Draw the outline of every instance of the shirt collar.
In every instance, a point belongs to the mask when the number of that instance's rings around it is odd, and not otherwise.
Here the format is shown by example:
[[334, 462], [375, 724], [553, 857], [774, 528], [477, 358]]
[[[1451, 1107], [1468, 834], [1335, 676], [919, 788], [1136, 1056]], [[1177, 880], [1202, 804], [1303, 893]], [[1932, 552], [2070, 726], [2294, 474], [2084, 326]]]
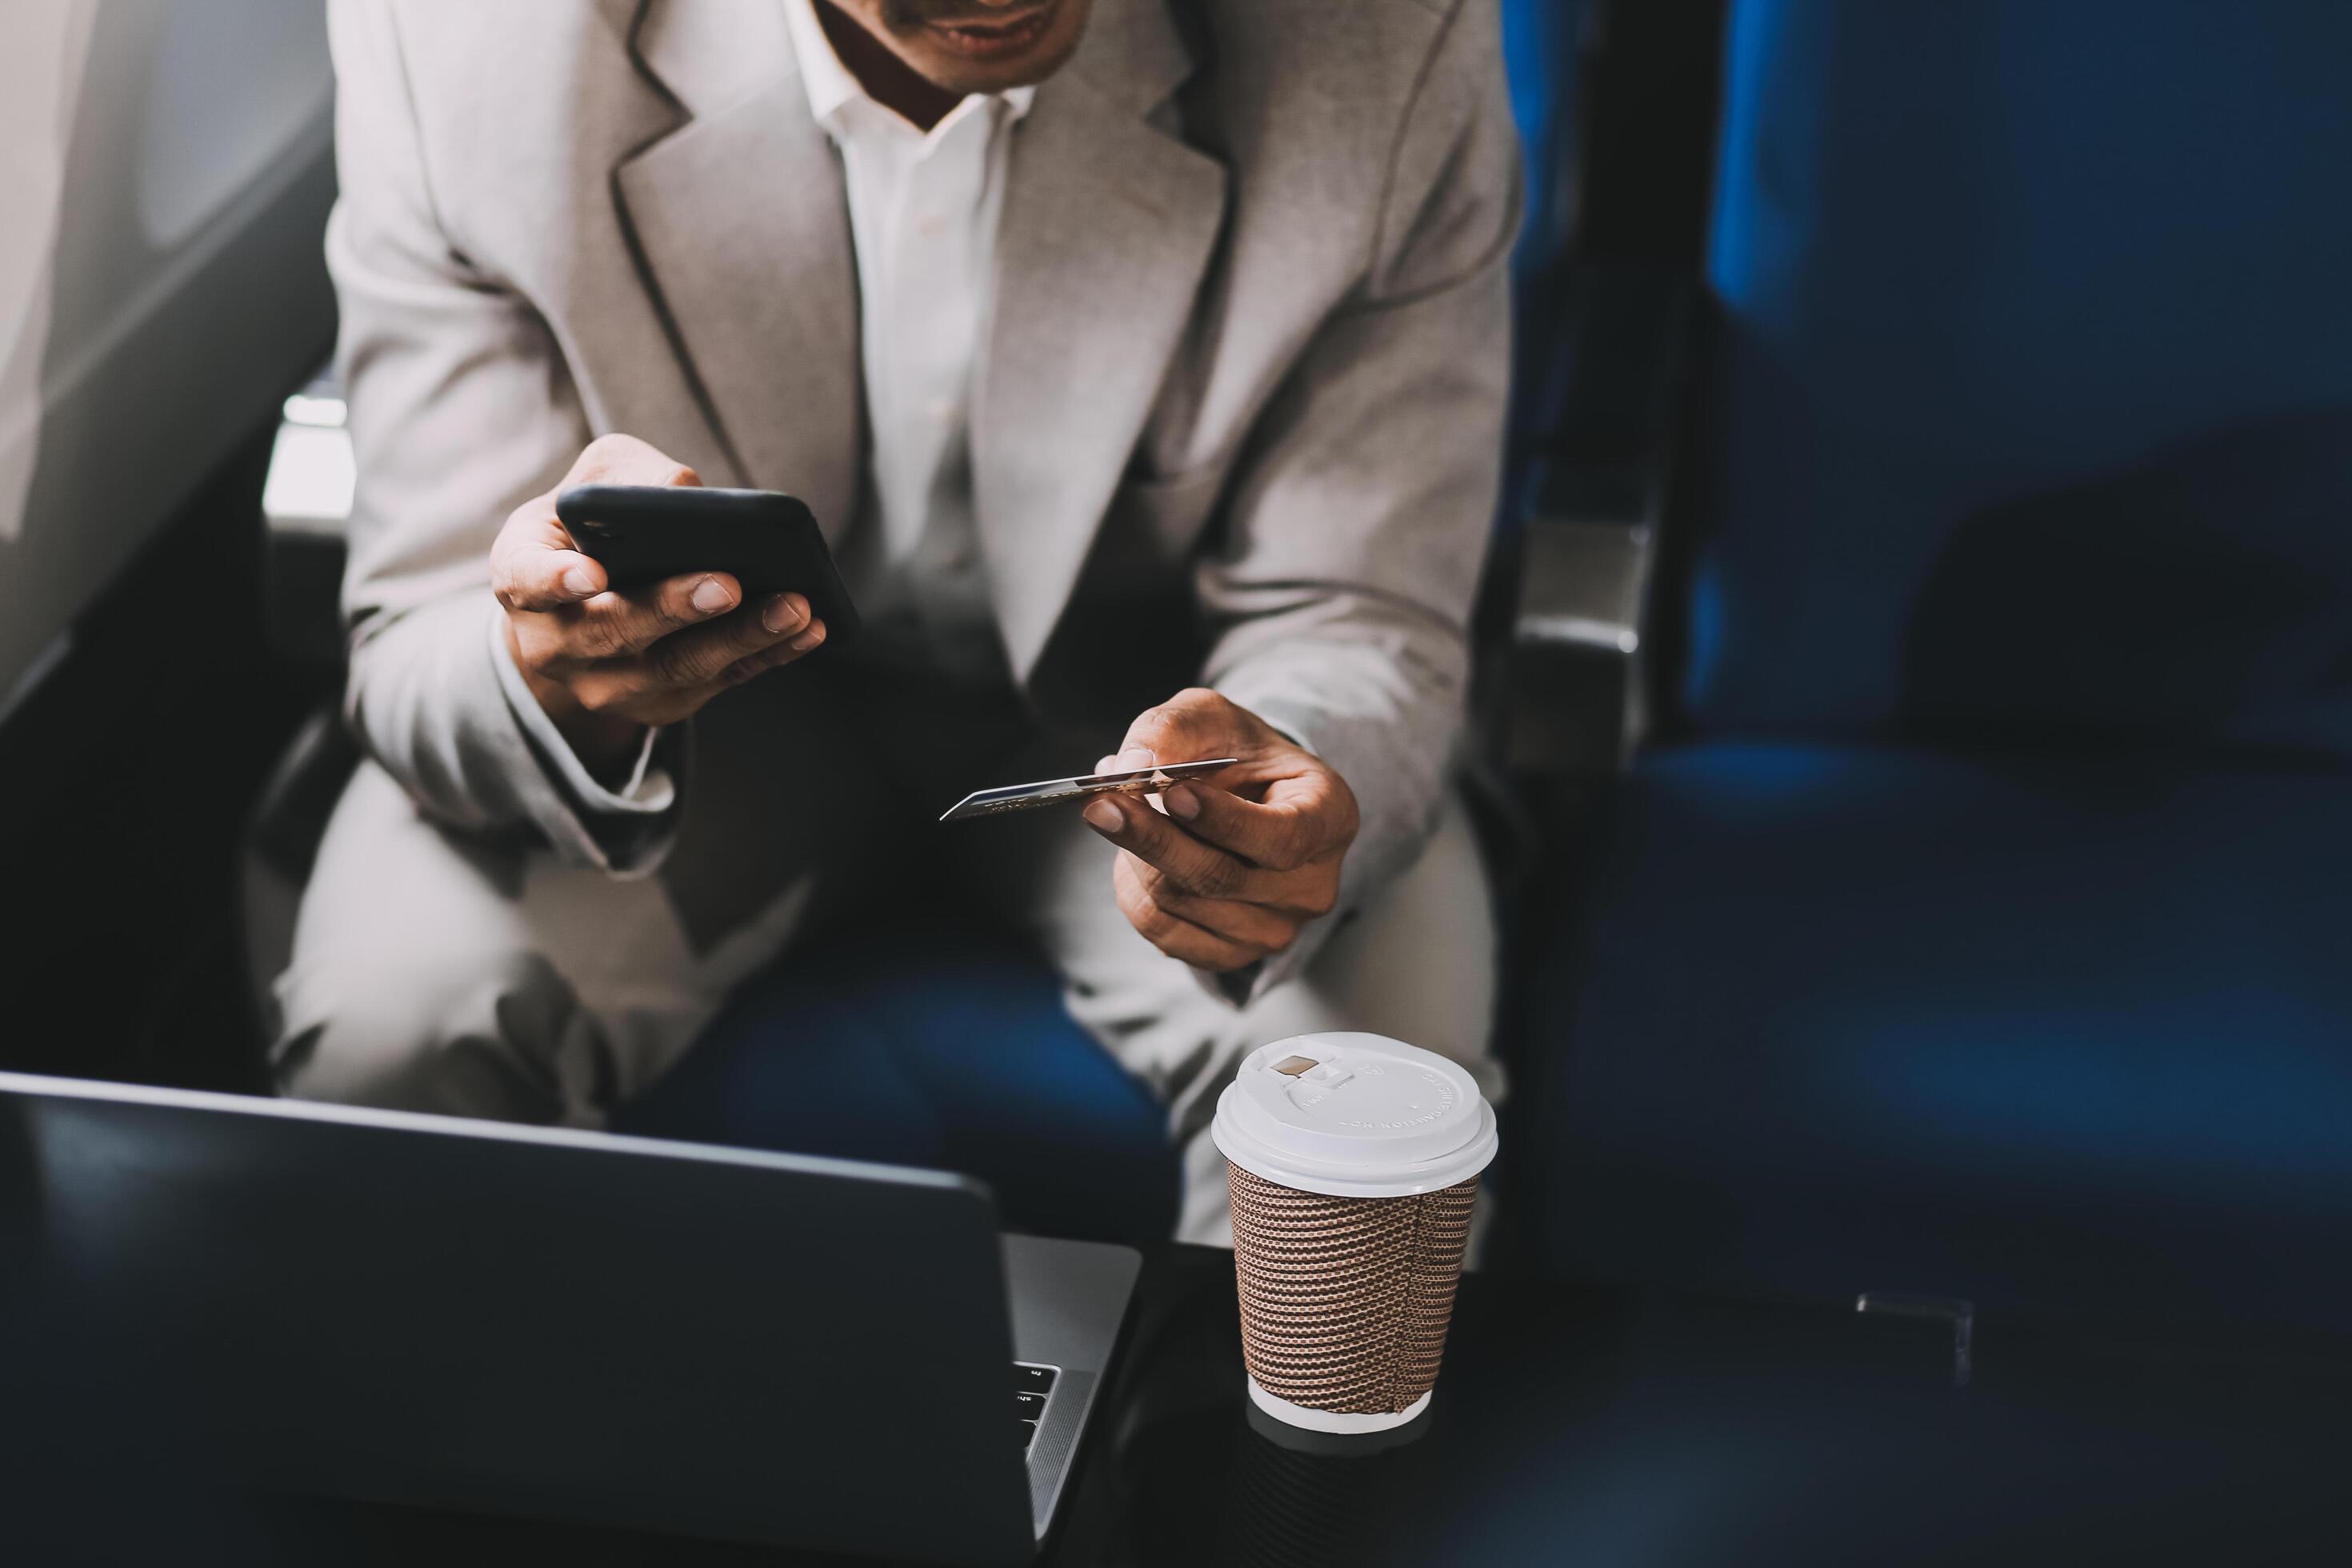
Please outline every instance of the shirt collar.
[[[852, 72], [841, 62], [814, 11], [814, 0], [782, 0], [813, 119], [836, 138], [845, 133], [844, 117], [849, 104], [863, 103], [897, 120], [901, 118], [873, 100]], [[1018, 120], [1029, 110], [1036, 90], [1034, 85], [1012, 89], [995, 97], [1008, 106], [1011, 119]], [[973, 100], [967, 98], [940, 125], [967, 113]]]

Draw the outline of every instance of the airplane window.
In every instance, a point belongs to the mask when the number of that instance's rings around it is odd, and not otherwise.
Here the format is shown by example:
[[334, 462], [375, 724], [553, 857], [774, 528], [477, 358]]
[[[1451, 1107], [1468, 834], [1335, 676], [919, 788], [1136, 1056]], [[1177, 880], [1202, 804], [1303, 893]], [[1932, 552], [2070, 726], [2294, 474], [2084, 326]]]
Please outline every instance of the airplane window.
[[173, 0], [154, 53], [140, 157], [137, 204], [142, 229], [157, 249], [171, 249], [186, 239], [257, 176], [331, 95], [323, 0]]
[[40, 420], [39, 374], [48, 333], [55, 245], [64, 173], [65, 144], [81, 83], [94, 8], [81, 0], [53, 0], [12, 21], [13, 47], [0, 53], [0, 207], [9, 217], [0, 227], [0, 542], [16, 538], [31, 476]]
[[57, 660], [74, 623], [164, 521], [228, 455], [274, 425], [277, 405], [326, 354], [333, 325], [320, 241], [333, 187], [327, 131], [333, 94], [323, 0], [0, 0], [8, 26], [0, 51], [0, 721]]

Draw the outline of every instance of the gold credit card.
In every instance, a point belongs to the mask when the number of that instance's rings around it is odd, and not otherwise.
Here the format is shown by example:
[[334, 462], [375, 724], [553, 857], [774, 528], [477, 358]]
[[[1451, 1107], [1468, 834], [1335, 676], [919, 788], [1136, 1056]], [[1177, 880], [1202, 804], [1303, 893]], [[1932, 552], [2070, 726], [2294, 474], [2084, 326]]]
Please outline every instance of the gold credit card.
[[939, 819], [947, 822], [1032, 809], [1063, 801], [1112, 793], [1153, 795], [1179, 780], [1202, 776], [1235, 764], [1239, 759], [1228, 758], [1160, 764], [1143, 769], [1090, 774], [1003, 786], [975, 792], [960, 801]]

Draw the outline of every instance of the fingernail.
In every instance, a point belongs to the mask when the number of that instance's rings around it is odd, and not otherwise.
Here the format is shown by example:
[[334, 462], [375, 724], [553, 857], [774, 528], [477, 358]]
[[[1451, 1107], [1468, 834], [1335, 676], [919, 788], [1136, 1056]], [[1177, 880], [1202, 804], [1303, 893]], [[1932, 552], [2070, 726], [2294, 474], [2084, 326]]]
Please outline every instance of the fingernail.
[[1150, 767], [1156, 763], [1156, 753], [1150, 750], [1144, 748], [1131, 748], [1121, 751], [1117, 760], [1117, 770], [1133, 770]]
[[824, 640], [825, 629], [821, 622], [813, 626], [789, 640], [788, 647], [796, 651], [804, 652], [816, 647]]
[[596, 592], [593, 575], [583, 566], [576, 566], [567, 570], [562, 578], [563, 586], [568, 593], [576, 597], [584, 598], [592, 595]]
[[1116, 805], [1107, 800], [1099, 799], [1089, 803], [1084, 809], [1082, 815], [1088, 825], [1106, 834], [1118, 832], [1124, 825], [1124, 818]]
[[699, 612], [706, 615], [717, 614], [728, 608], [732, 601], [730, 595], [723, 584], [714, 577], [706, 577], [694, 590], [691, 598], [692, 605]]
[[1162, 793], [1161, 798], [1169, 812], [1181, 819], [1190, 820], [1197, 816], [1201, 804], [1196, 793], [1189, 786], [1181, 784]]
[[800, 623], [805, 614], [805, 601], [796, 595], [788, 594], [772, 596], [765, 604], [762, 610], [762, 625], [771, 633], [780, 633]]

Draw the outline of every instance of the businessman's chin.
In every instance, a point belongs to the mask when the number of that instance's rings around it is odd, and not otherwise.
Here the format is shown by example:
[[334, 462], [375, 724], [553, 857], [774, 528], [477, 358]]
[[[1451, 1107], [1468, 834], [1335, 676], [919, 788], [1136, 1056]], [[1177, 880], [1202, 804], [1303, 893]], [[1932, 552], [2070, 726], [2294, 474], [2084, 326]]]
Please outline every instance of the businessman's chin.
[[1089, 0], [1038, 0], [1034, 5], [983, 9], [966, 5], [936, 19], [903, 15], [890, 16], [889, 40], [894, 51], [933, 85], [954, 94], [993, 93], [1042, 81], [1062, 67], [1074, 53], [1083, 35], [1091, 7]]

